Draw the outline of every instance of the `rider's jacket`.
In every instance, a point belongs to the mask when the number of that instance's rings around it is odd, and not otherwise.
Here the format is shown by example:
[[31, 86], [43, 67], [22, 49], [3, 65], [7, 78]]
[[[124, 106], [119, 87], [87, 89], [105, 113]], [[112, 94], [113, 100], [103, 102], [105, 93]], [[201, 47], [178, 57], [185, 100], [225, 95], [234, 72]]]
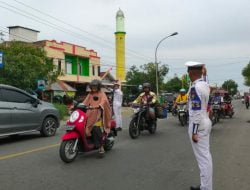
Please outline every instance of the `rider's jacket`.
[[197, 132], [199, 127], [201, 129], [205, 127], [206, 127], [204, 121], [209, 120], [207, 109], [208, 105], [209, 97], [210, 90], [208, 84], [202, 79], [198, 79], [192, 83], [192, 85], [189, 90], [189, 99], [188, 97], [189, 110], [190, 124], [193, 128], [193, 133]]
[[222, 97], [220, 96], [215, 96], [214, 98], [213, 96], [212, 103], [216, 102], [221, 103], [222, 101]]
[[187, 102], [188, 100], [188, 94], [183, 95], [179, 94], [176, 99], [176, 103], [178, 103]]
[[155, 93], [150, 91], [147, 95], [145, 92], [144, 92], [139, 95], [134, 101], [133, 104], [138, 104], [142, 103], [145, 104], [150, 103], [148, 104], [152, 103], [152, 104], [156, 103], [157, 97], [156, 99], [156, 95]]

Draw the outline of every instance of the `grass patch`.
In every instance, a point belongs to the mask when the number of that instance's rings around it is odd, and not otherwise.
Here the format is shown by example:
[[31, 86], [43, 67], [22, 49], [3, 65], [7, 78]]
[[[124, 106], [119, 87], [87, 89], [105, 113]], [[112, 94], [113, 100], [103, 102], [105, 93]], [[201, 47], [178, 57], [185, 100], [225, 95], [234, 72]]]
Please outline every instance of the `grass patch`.
[[62, 104], [53, 104], [55, 107], [59, 112], [60, 116], [60, 120], [63, 120], [67, 115], [68, 117], [68, 110], [66, 105]]

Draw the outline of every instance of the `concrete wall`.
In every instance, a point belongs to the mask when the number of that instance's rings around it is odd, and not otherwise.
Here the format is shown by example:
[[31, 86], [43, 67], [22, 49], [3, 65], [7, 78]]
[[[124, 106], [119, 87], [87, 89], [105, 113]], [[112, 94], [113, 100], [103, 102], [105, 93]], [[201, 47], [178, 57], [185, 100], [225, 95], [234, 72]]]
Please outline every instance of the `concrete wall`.
[[37, 32], [23, 28], [19, 27], [15, 28], [10, 28], [9, 31], [10, 35], [9, 33], [9, 40], [11, 41], [15, 41], [13, 40], [17, 41], [32, 42], [36, 42], [37, 40]]

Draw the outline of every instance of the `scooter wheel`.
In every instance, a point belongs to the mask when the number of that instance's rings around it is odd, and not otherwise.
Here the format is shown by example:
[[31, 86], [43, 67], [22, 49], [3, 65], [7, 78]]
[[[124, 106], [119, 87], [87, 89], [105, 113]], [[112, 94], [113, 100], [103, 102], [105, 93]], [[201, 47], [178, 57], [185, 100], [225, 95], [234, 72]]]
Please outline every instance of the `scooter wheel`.
[[60, 147], [59, 154], [60, 152], [60, 157], [65, 163], [69, 163], [74, 161], [78, 154], [78, 146], [74, 152], [73, 148], [75, 144], [76, 139], [70, 139], [72, 140], [67, 140], [62, 142]]

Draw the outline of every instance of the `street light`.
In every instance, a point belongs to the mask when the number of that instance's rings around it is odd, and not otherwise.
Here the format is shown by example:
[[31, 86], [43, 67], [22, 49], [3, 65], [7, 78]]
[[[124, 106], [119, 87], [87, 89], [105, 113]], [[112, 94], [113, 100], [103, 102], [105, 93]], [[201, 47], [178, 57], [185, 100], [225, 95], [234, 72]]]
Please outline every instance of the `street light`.
[[157, 97], [159, 95], [159, 91], [158, 80], [158, 69], [157, 56], [157, 52], [158, 48], [161, 43], [161, 42], [170, 37], [178, 34], [178, 32], [176, 32], [172, 33], [172, 34], [165, 37], [161, 40], [159, 41], [156, 47], [155, 52], [155, 60], [156, 74], [156, 91]]

